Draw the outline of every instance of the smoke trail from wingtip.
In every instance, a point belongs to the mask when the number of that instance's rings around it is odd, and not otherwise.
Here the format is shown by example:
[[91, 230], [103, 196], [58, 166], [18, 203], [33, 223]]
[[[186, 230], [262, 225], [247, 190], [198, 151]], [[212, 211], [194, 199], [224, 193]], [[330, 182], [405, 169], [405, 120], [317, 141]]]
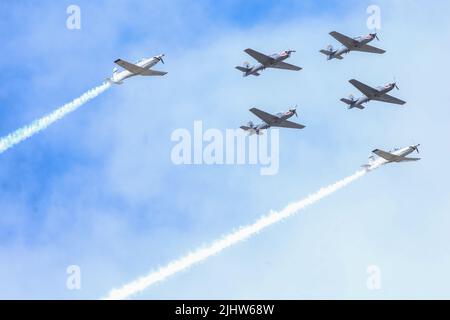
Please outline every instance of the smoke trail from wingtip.
[[162, 281], [171, 276], [188, 268], [193, 265], [202, 261], [220, 252], [225, 249], [242, 241], [256, 234], [266, 228], [272, 225], [296, 214], [301, 210], [344, 187], [356, 180], [365, 175], [370, 170], [360, 170], [349, 176], [335, 183], [323, 188], [301, 200], [290, 204], [280, 211], [276, 212], [272, 211], [267, 215], [260, 218], [253, 224], [242, 227], [235, 231], [214, 242], [207, 247], [201, 248], [178, 259], [161, 268], [131, 282], [118, 289], [112, 289], [104, 299], [126, 299], [132, 295], [142, 291], [152, 285]]
[[46, 128], [53, 123], [61, 119], [68, 114], [74, 111], [92, 99], [96, 97], [112, 86], [109, 82], [104, 82], [103, 84], [92, 89], [84, 93], [84, 94], [59, 108], [51, 113], [43, 117], [32, 122], [32, 123], [17, 130], [0, 139], [0, 153], [4, 152], [13, 146], [23, 141]]

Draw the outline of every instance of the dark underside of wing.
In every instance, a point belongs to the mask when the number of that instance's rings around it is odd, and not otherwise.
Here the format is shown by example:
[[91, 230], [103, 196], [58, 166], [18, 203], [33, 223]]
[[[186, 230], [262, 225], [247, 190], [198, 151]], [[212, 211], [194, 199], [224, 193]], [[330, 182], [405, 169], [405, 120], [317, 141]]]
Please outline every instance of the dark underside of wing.
[[305, 126], [297, 123], [286, 120], [284, 120], [279, 123], [272, 124], [273, 127], [292, 128], [295, 129], [301, 129], [305, 128]]
[[395, 104], [402, 105], [404, 105], [406, 102], [400, 99], [394, 97], [387, 94], [385, 94], [383, 95], [378, 97], [374, 97], [371, 99], [378, 101]]
[[260, 63], [264, 65], [268, 65], [272, 63], [274, 60], [273, 58], [259, 52], [250, 48], [244, 50], [244, 51]]
[[251, 108], [250, 111], [266, 123], [270, 125], [274, 124], [273, 123], [278, 121], [279, 119], [277, 116], [270, 114], [257, 108]]
[[352, 78], [349, 82], [356, 88], [360, 91], [366, 96], [370, 98], [378, 94], [378, 90], [375, 89], [357, 80], [353, 79]]
[[297, 71], [302, 70], [302, 68], [294, 65], [283, 62], [277, 62], [276, 64], [268, 66], [271, 68], [274, 68], [281, 69]]
[[386, 52], [385, 50], [378, 48], [366, 44], [359, 47], [354, 47], [351, 49], [355, 51], [366, 52], [380, 54], [382, 54]]

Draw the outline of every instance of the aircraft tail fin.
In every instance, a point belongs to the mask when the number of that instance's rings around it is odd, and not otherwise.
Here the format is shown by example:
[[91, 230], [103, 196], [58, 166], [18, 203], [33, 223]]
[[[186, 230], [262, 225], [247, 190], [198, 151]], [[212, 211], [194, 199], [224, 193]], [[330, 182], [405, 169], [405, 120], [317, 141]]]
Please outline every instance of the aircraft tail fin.
[[263, 134], [258, 130], [254, 128], [255, 127], [248, 125], [250, 126], [246, 126], [244, 125], [239, 127], [241, 128], [241, 129], [247, 132], [249, 136], [253, 135], [254, 134], [259, 134], [257, 135]]
[[345, 103], [349, 106], [349, 110], [351, 108], [357, 107], [356, 108], [360, 109], [364, 109], [365, 107], [361, 105], [357, 105], [355, 104], [355, 100], [351, 99], [343, 98], [339, 100]]
[[111, 78], [106, 78], [105, 81], [110, 84], [119, 84], [117, 85], [123, 84], [123, 81], [115, 81]]
[[[245, 77], [249, 75], [249, 72], [251, 69], [247, 63], [245, 66], [236, 66], [235, 68], [240, 71], [243, 72], [243, 76]], [[253, 74], [257, 76], [260, 74]]]
[[235, 68], [239, 70], [240, 70], [240, 71], [245, 73], [249, 71], [249, 68], [247, 68], [240, 66], [236, 66]]
[[325, 50], [323, 49], [319, 51], [321, 53], [327, 56], [328, 60], [330, 60], [332, 58], [333, 52], [329, 50]]
[[354, 104], [354, 101], [349, 99], [343, 98], [339, 100], [347, 104], [347, 105], [351, 105], [350, 106]]
[[341, 60], [344, 58], [340, 55], [336, 55], [336, 51], [333, 50], [332, 47], [329, 46], [326, 50], [324, 49], [320, 50], [319, 52], [327, 56], [327, 60], [330, 60], [334, 58], [340, 60]]

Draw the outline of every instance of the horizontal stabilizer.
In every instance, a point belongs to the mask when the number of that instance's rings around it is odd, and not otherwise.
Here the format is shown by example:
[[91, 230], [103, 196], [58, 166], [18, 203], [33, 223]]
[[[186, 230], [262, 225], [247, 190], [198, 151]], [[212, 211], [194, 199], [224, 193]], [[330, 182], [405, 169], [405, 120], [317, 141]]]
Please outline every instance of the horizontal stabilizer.
[[341, 60], [344, 58], [340, 55], [335, 55], [335, 52], [322, 49], [322, 50], [318, 51], [321, 53], [327, 56], [328, 58], [328, 60], [330, 60], [334, 58], [340, 60]]
[[332, 55], [334, 53], [332, 51], [328, 51], [323, 49], [319, 51], [321, 53], [328, 56]]
[[245, 73], [249, 71], [249, 68], [247, 68], [243, 67], [239, 66], [234, 67], [238, 70], [239, 70]]
[[349, 99], [343, 98], [339, 100], [349, 105], [351, 105], [355, 102]]
[[361, 110], [365, 108], [364, 106], [360, 104], [356, 104], [355, 101], [350, 100], [350, 99], [343, 98], [339, 100], [345, 103], [350, 107], [348, 108], [356, 108], [361, 109]]
[[107, 78], [104, 80], [110, 84], [116, 84], [120, 85], [123, 84], [123, 81], [116, 81], [111, 78]]

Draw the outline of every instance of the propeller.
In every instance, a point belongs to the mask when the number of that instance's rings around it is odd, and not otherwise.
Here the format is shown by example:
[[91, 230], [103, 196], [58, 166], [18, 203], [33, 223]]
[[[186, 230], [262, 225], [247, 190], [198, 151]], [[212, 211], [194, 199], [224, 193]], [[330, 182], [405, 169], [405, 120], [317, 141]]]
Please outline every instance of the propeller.
[[369, 34], [372, 35], [370, 36], [376, 39], [377, 41], [381, 41], [380, 40], [377, 34], [377, 30], [375, 29], [373, 33]]
[[297, 105], [295, 105], [295, 107], [289, 110], [292, 112], [294, 113], [292, 114], [296, 114], [295, 115], [298, 119], [297, 109]]
[[163, 54], [160, 55], [156, 57], [156, 58], [164, 64], [164, 61], [162, 57], [165, 55]]
[[254, 128], [254, 123], [251, 121], [248, 122], [248, 127], [253, 128]]
[[354, 99], [355, 99], [353, 94], [349, 94], [348, 98], [352, 101], [354, 101]]
[[399, 86], [398, 88], [396, 81], [396, 79], [394, 76], [394, 80], [393, 83], [392, 83], [394, 87], [398, 90], [399, 90]]
[[333, 46], [332, 45], [328, 45], [326, 49], [327, 49], [327, 51], [333, 52], [334, 50]]
[[421, 145], [419, 144], [412, 146], [413, 150], [417, 151], [417, 153], [420, 153], [418, 147]]
[[244, 61], [246, 62], [243, 62], [243, 66], [246, 68], [249, 68], [250, 67], [250, 63], [248, 61]]

